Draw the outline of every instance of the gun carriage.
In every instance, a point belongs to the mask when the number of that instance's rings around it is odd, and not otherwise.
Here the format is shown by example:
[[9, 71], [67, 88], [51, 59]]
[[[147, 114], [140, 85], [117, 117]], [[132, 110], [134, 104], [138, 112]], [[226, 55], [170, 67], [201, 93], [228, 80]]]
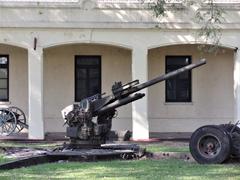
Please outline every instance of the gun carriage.
[[5, 136], [11, 135], [13, 133], [18, 133], [24, 129], [24, 128], [28, 128], [28, 126], [26, 122], [26, 117], [24, 113], [20, 108], [13, 106], [6, 108], [1, 108], [0, 111], [0, 135]]
[[140, 92], [141, 90], [149, 87], [178, 75], [187, 71], [189, 71], [206, 63], [204, 59], [195, 64], [191, 64], [176, 70], [160, 76], [146, 82], [139, 84], [139, 80], [136, 80], [123, 85], [122, 86], [122, 82], [115, 82], [112, 87], [112, 95], [98, 94], [95, 95], [82, 100], [79, 103], [68, 106], [62, 110], [62, 116], [66, 121], [67, 127], [68, 125], [66, 134], [70, 139], [69, 147], [97, 147], [105, 143], [107, 139], [111, 129], [112, 123], [112, 119], [117, 116], [116, 109], [127, 104], [140, 99], [146, 95]]

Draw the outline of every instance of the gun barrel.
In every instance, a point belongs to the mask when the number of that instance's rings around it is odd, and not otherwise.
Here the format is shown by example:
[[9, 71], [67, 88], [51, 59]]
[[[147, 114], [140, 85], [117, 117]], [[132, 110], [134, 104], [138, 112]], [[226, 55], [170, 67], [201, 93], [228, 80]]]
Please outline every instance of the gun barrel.
[[140, 99], [146, 95], [142, 93], [135, 93], [137, 94], [132, 94], [127, 97], [126, 97], [122, 99], [120, 99], [107, 105], [99, 110], [98, 109], [98, 114], [102, 114], [106, 112], [117, 108], [118, 107], [119, 107], [132, 102], [137, 100]]
[[[143, 97], [145, 95], [143, 94], [133, 94], [145, 88], [147, 88], [151, 86], [160, 82], [168, 79], [184, 72], [189, 71], [193, 69], [203, 65], [206, 64], [206, 60], [204, 59], [203, 59], [198, 62], [194, 64], [190, 64], [181, 68], [163, 75], [161, 75], [153, 79], [143, 83], [135, 86], [128, 88], [122, 88], [119, 90], [114, 90], [115, 92], [119, 91], [120, 92], [119, 95], [114, 94], [111, 98], [107, 98], [104, 103], [96, 103], [95, 114], [103, 114], [103, 113], [116, 108], [132, 102], [137, 100]], [[99, 105], [100, 104], [99, 108], [97, 105]], [[138, 84], [138, 81], [136, 81], [137, 83]]]
[[170, 78], [187, 71], [189, 71], [193, 69], [203, 65], [206, 64], [206, 60], [205, 59], [201, 59], [200, 61], [194, 64], [190, 64], [174, 71], [168, 73], [157, 77], [149, 81], [143, 83], [137, 86], [128, 92], [128, 94], [132, 94], [132, 93], [136, 92], [153, 85], [165, 80], [170, 79]]

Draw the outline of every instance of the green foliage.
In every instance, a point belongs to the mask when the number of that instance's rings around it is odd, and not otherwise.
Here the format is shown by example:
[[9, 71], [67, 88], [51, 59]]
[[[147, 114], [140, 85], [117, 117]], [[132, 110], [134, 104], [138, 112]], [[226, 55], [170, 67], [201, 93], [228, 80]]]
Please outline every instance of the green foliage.
[[[151, 2], [149, 5], [150, 7], [153, 11], [156, 17], [160, 18], [167, 15], [166, 12], [168, 11], [172, 11], [173, 13], [185, 8], [186, 9], [194, 9], [195, 13], [195, 15], [193, 19], [193, 21], [199, 25], [200, 27], [197, 32], [196, 41], [200, 41], [204, 44], [211, 44], [211, 46], [207, 46], [203, 45], [200, 46], [200, 49], [207, 47], [208, 47], [207, 51], [210, 52], [217, 51], [220, 43], [220, 41], [222, 34], [222, 30], [220, 25], [225, 21], [224, 16], [225, 12], [223, 8], [214, 3], [214, 0], [179, 0], [175, 1], [169, 0], [158, 0]], [[170, 3], [173, 2], [175, 3]]]
[[166, 0], [158, 0], [152, 4], [150, 4], [150, 8], [154, 11], [156, 17], [165, 16], [166, 14], [165, 15], [166, 11]]
[[[225, 20], [224, 17], [225, 12], [224, 12], [223, 8], [220, 7], [213, 3], [213, 0], [209, 0], [208, 3], [209, 7], [208, 9], [204, 11], [198, 10], [195, 15], [195, 18], [196, 22], [200, 24], [201, 26], [200, 30], [198, 32], [198, 38], [200, 38], [204, 39], [205, 43], [208, 44], [212, 44], [212, 45], [209, 49], [210, 52], [213, 51], [217, 52], [220, 41], [222, 34], [222, 30], [220, 26]], [[201, 46], [205, 47], [204, 45]]]

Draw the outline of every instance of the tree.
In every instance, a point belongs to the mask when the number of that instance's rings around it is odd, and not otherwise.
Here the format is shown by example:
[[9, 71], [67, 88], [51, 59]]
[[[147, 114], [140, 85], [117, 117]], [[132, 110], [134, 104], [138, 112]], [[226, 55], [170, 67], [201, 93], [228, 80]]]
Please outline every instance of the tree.
[[202, 50], [206, 46], [204, 44], [211, 44], [210, 48], [207, 48], [207, 52], [208, 51], [212, 52], [213, 51], [217, 52], [222, 34], [221, 24], [225, 21], [224, 16], [225, 12], [224, 9], [215, 3], [214, 4], [214, 0], [156, 0], [149, 3], [150, 9], [152, 9], [154, 13], [157, 18], [160, 18], [164, 16], [167, 16], [167, 11], [172, 11], [173, 13], [180, 10], [184, 9], [193, 8], [195, 9], [195, 14], [193, 18], [193, 21], [199, 25], [199, 29], [197, 30], [197, 34], [196, 39], [197, 41], [201, 39], [204, 43], [199, 46]]

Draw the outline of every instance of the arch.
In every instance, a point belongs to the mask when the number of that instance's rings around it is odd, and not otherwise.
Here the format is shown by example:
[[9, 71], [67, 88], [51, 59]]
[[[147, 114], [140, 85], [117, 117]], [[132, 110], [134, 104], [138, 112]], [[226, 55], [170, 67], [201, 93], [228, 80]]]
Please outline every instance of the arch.
[[[188, 45], [186, 44], [195, 45], [199, 45], [203, 44], [208, 45], [215, 45], [210, 43], [207, 44], [203, 42], [197, 41], [199, 42], [194, 41], [190, 41], [186, 42], [178, 41], [180, 42], [175, 42], [165, 43], [157, 45], [152, 45], [147, 47], [148, 50], [156, 48], [164, 47], [168, 46], [179, 45]], [[225, 44], [220, 44], [219, 46], [223, 48], [224, 48], [235, 50], [239, 48], [236, 47], [231, 45]]]
[[20, 48], [27, 49], [30, 47], [28, 45], [19, 43], [17, 42], [1, 41], [0, 41], [0, 46], [2, 44], [3, 45], [14, 46]]
[[79, 44], [94, 45], [103, 45], [117, 47], [129, 50], [132, 50], [133, 48], [131, 46], [119, 43], [113, 42], [96, 41], [95, 41], [65, 41], [61, 42], [58, 42], [50, 44], [43, 46], [43, 49], [45, 49], [53, 47], [61, 46], [66, 45]]

